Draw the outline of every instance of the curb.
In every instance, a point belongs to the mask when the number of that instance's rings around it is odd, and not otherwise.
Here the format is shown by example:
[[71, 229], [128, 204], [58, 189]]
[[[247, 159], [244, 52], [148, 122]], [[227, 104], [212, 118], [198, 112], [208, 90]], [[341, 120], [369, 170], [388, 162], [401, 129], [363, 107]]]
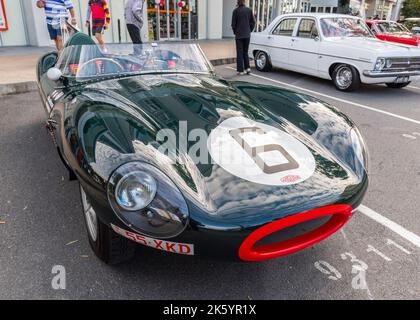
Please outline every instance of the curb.
[[236, 58], [221, 58], [223, 59], [218, 59], [210, 60], [210, 63], [214, 66], [218, 66], [227, 64], [231, 64], [236, 63]]
[[[0, 84], [0, 96], [4, 96], [8, 95], [19, 94], [35, 91], [37, 90], [37, 83], [34, 81], [30, 81], [26, 82], [22, 82], [6, 84]], [[214, 66], [218, 66], [228, 64], [232, 64], [236, 62], [236, 58], [221, 58], [223, 59], [218, 59], [210, 60], [210, 63]]]
[[29, 82], [24, 82], [5, 84], [0, 84], [0, 96], [10, 95], [17, 94], [25, 93], [38, 90], [37, 89], [37, 85], [35, 81], [27, 81]]

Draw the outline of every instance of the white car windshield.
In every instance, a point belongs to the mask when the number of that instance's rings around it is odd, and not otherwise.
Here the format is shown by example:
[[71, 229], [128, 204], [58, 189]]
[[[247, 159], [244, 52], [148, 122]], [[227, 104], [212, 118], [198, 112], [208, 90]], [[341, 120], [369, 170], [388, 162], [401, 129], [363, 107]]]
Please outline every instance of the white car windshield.
[[171, 73], [208, 73], [212, 70], [210, 64], [197, 44], [179, 43], [148, 43], [140, 45], [122, 44], [112, 44], [101, 47], [95, 44], [89, 45], [75, 45], [64, 48], [60, 55], [57, 65], [65, 77], [68, 77], [78, 81], [84, 81], [94, 79], [100, 79], [104, 77], [119, 76], [126, 76], [132, 74]]
[[373, 36], [371, 32], [363, 20], [357, 18], [347, 17], [338, 17], [336, 18], [325, 18], [321, 19], [321, 27], [324, 37], [371, 37]]

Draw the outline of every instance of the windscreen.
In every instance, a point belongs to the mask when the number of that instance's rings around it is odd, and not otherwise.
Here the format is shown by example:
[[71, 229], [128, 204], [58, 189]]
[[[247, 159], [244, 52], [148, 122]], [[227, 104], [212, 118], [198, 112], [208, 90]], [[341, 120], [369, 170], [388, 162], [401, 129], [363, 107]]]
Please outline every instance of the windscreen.
[[321, 19], [321, 27], [324, 37], [372, 37], [372, 34], [368, 27], [363, 20], [357, 18], [345, 17], [338, 17], [336, 18], [325, 18]]
[[211, 67], [200, 48], [197, 44], [179, 43], [148, 43], [139, 45], [127, 44], [114, 44], [103, 46], [93, 45], [74, 45], [64, 48], [60, 56], [57, 66], [62, 72], [63, 76], [71, 78], [77, 81], [83, 81], [113, 76], [126, 76], [132, 74], [171, 73], [210, 73]]
[[410, 31], [402, 25], [394, 22], [382, 22], [377, 24], [379, 29], [381, 32], [382, 33], [407, 33]]

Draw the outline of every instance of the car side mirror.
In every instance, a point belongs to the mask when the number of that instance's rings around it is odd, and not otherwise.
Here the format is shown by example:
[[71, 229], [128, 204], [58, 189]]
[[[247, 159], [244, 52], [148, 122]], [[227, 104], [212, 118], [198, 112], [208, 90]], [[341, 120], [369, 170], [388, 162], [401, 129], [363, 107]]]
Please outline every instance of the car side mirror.
[[55, 82], [56, 81], [60, 80], [63, 75], [61, 70], [55, 67], [52, 67], [54, 68], [50, 68], [47, 72], [47, 75], [48, 79]]

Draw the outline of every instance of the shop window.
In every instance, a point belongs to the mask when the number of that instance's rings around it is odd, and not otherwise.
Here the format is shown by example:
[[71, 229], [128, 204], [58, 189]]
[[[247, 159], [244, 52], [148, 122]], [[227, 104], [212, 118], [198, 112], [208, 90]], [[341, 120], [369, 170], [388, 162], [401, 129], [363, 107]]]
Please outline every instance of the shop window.
[[155, 0], [147, 0], [147, 6], [149, 29], [149, 40], [178, 39], [198, 39], [198, 25], [197, 4], [198, 0], [186, 0], [183, 7], [179, 6], [180, 1], [176, 0], [163, 0], [158, 4], [156, 4]]

